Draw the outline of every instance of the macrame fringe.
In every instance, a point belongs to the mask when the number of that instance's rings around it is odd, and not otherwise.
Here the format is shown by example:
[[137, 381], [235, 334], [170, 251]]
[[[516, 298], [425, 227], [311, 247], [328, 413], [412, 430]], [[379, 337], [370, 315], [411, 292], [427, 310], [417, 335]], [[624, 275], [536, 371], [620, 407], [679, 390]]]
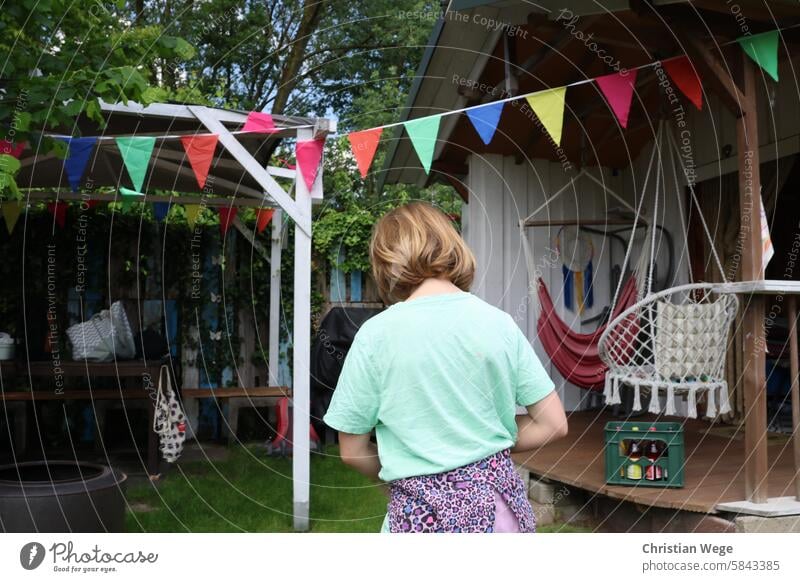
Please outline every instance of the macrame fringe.
[[611, 402], [612, 394], [612, 381], [609, 374], [607, 374], [604, 383], [603, 397], [607, 405]]
[[634, 394], [633, 411], [638, 411], [642, 409], [641, 402], [641, 390], [639, 384], [634, 384]]
[[675, 394], [673, 385], [668, 385], [667, 390], [667, 396], [666, 409], [665, 414], [669, 416], [675, 415], [676, 411], [675, 402]]
[[656, 384], [651, 390], [651, 396], [648, 411], [654, 414], [659, 414], [661, 409], [660, 403], [659, 388]]
[[723, 415], [731, 412], [731, 408], [730, 404], [727, 384], [723, 383], [720, 387], [720, 407], [719, 414]]
[[697, 418], [696, 392], [697, 388], [691, 387], [693, 388], [689, 388], [688, 395], [688, 408], [687, 417], [692, 418]]
[[715, 418], [717, 414], [716, 406], [715, 401], [715, 392], [716, 388], [713, 388], [706, 390], [707, 398], [707, 407], [706, 416], [710, 418]]

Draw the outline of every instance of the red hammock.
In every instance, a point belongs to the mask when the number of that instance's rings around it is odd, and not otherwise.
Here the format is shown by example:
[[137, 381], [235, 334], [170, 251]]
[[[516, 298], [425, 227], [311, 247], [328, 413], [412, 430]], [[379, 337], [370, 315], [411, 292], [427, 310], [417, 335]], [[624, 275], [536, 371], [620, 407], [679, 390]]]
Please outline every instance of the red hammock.
[[[557, 315], [550, 295], [543, 281], [538, 279], [538, 294], [541, 310], [537, 324], [538, 336], [550, 358], [563, 377], [577, 386], [598, 391], [603, 389], [607, 367], [598, 356], [598, 342], [606, 326], [602, 326], [592, 333], [586, 334], [575, 332]], [[616, 306], [608, 321], [611, 321], [623, 311], [635, 303], [637, 296], [635, 277], [630, 277], [623, 288]]]

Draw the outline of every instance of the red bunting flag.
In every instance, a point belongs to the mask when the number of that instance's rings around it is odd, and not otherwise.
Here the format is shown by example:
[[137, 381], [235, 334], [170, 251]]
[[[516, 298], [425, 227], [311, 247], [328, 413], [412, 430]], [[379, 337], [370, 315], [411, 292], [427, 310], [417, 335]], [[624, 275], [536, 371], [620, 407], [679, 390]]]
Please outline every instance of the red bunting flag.
[[220, 228], [223, 239], [228, 232], [229, 228], [236, 216], [238, 211], [238, 207], [220, 207], [218, 209], [220, 220]]
[[296, 142], [296, 160], [308, 190], [311, 191], [317, 175], [322, 156], [325, 141], [324, 138]]
[[60, 201], [48, 203], [47, 207], [49, 212], [53, 215], [56, 223], [59, 227], [63, 229], [66, 221], [67, 203]]
[[201, 190], [204, 188], [207, 178], [218, 140], [218, 134], [207, 135], [185, 136], [181, 137], [181, 141], [197, 180], [199, 186]]
[[624, 73], [617, 73], [597, 78], [595, 80], [602, 92], [622, 127], [627, 128], [629, 116], [637, 74], [638, 70], [631, 70]]
[[262, 233], [266, 228], [269, 224], [275, 212], [275, 208], [262, 208], [257, 211], [257, 228], [256, 226], [257, 233]]
[[240, 131], [245, 132], [273, 133], [279, 131], [275, 126], [272, 116], [270, 114], [259, 112], [250, 112], [244, 125]]
[[693, 103], [698, 110], [702, 110], [703, 100], [703, 94], [701, 81], [688, 57], [680, 57], [663, 61], [663, 66], [672, 80], [686, 97]]
[[348, 139], [350, 143], [352, 152], [355, 157], [362, 178], [366, 178], [368, 172], [377, 149], [382, 131], [382, 127], [355, 132], [348, 134]]
[[15, 143], [5, 139], [0, 141], [0, 154], [6, 154], [18, 159], [23, 151], [27, 145], [27, 142]]

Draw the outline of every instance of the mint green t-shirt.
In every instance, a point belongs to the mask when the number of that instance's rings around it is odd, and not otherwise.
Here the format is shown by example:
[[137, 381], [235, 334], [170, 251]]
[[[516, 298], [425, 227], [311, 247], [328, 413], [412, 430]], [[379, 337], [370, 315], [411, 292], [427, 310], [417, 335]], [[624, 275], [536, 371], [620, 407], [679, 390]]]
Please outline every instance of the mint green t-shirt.
[[341, 432], [363, 435], [375, 428], [381, 467], [380, 478], [385, 481], [444, 472], [473, 462], [512, 446], [516, 440], [516, 405], [527, 406], [537, 402], [554, 390], [554, 386], [527, 339], [511, 316], [468, 292], [424, 296], [395, 304], [365, 322], [358, 332], [348, 353], [329, 408], [324, 418], [326, 424]]

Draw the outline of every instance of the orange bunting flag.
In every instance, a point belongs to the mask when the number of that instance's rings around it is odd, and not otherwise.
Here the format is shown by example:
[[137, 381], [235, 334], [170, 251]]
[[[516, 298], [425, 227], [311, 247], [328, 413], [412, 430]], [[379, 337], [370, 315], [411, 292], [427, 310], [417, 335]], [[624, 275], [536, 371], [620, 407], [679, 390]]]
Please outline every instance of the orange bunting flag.
[[355, 157], [362, 179], [366, 177], [377, 149], [382, 131], [382, 127], [355, 132], [348, 134], [348, 138], [352, 152]]
[[218, 135], [213, 134], [209, 135], [205, 135], [185, 136], [181, 137], [181, 141], [193, 170], [199, 186], [201, 190], [204, 188], [215, 151], [218, 140]]
[[688, 57], [680, 57], [663, 61], [662, 65], [672, 80], [686, 97], [693, 103], [698, 110], [702, 110], [703, 100], [703, 94], [701, 81]]
[[257, 211], [257, 228], [256, 226], [257, 233], [262, 233], [266, 228], [269, 224], [275, 212], [275, 208], [262, 208]]

